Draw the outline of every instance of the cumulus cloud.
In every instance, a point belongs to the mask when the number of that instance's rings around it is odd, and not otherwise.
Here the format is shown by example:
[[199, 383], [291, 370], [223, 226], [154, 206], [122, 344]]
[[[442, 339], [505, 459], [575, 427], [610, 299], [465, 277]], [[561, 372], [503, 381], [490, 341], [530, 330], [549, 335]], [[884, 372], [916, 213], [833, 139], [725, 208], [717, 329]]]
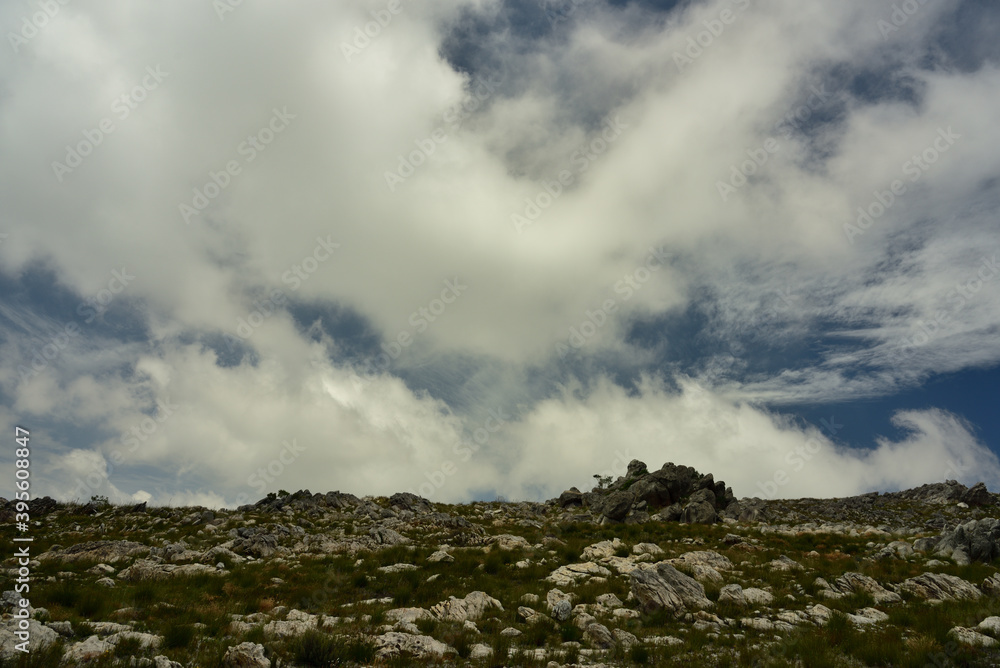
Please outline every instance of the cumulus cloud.
[[[995, 217], [1000, 75], [987, 37], [976, 33], [965, 51], [940, 27], [956, 21], [946, 6], [927, 5], [895, 26], [891, 2], [716, 1], [681, 4], [669, 11], [583, 2], [557, 20], [541, 6], [495, 0], [442, 0], [410, 6], [372, 28], [384, 5], [246, 3], [220, 16], [205, 4], [62, 6], [57, 16], [0, 61], [2, 119], [0, 177], [0, 273], [13, 296], [1, 302], [0, 385], [7, 417], [45, 423], [54, 447], [37, 476], [55, 492], [88, 471], [100, 471], [113, 493], [164, 502], [230, 503], [285, 486], [381, 493], [432, 485], [435, 497], [456, 500], [489, 493], [536, 497], [610, 467], [620, 447], [655, 464], [670, 458], [716, 473], [747, 495], [785, 466], [788, 453], [815, 437], [823, 446], [778, 492], [836, 494], [922, 482], [944, 474], [948, 458], [996, 466], [962, 418], [932, 410], [897, 415], [905, 440], [849, 444], [774, 412], [783, 404], [884, 396], [941, 374], [1000, 362]], [[21, 25], [27, 8], [11, 3], [0, 9], [5, 25]], [[916, 452], [927, 466], [900, 466]]]

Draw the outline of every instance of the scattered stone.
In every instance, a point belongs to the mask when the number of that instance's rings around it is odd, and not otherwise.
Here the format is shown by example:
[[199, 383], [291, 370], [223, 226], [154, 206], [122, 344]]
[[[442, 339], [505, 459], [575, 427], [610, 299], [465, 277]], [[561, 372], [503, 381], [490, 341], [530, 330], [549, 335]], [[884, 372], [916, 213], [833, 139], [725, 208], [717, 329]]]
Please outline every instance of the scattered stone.
[[787, 572], [804, 570], [803, 566], [785, 555], [781, 555], [780, 557], [769, 562], [768, 566], [772, 571]]
[[993, 647], [998, 645], [997, 640], [988, 636], [982, 634], [972, 629], [961, 627], [955, 627], [948, 631], [948, 636], [953, 638], [960, 643], [976, 647]]
[[566, 621], [571, 617], [572, 611], [572, 606], [570, 602], [564, 599], [556, 602], [552, 607], [550, 615], [557, 621], [562, 622]]
[[382, 660], [398, 656], [405, 653], [412, 657], [420, 659], [435, 657], [442, 657], [448, 654], [458, 654], [455, 649], [429, 636], [391, 631], [373, 638], [376, 648], [376, 656]]
[[487, 612], [494, 609], [504, 611], [500, 601], [480, 591], [470, 592], [463, 600], [452, 597], [448, 600], [437, 604], [430, 608], [430, 613], [436, 617], [443, 620], [461, 622], [468, 620], [477, 621]]
[[699, 609], [712, 607], [713, 603], [705, 596], [704, 587], [694, 579], [682, 573], [668, 563], [660, 562], [653, 567], [641, 567], [629, 573], [631, 591], [643, 609], [650, 612], [663, 608], [678, 615], [690, 608]]
[[955, 576], [939, 573], [925, 573], [919, 576], [905, 580], [898, 586], [898, 590], [930, 601], [973, 600], [980, 598], [982, 594], [975, 586]]

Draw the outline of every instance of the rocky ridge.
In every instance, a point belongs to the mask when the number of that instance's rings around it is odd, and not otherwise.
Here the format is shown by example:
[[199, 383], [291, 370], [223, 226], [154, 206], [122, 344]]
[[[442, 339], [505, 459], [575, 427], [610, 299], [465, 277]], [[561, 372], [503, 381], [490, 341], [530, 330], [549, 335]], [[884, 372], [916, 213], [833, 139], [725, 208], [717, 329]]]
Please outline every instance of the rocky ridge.
[[[996, 497], [981, 484], [968, 488], [952, 480], [898, 492], [838, 499], [738, 500], [727, 485], [690, 467], [669, 463], [654, 471], [633, 460], [625, 475], [584, 492], [574, 488], [547, 502], [438, 504], [406, 492], [376, 499], [337, 492], [274, 495], [238, 509], [115, 507], [100, 503], [62, 504], [46, 498], [31, 501], [30, 516], [47, 530], [35, 543], [28, 623], [36, 665], [183, 666], [453, 665], [458, 666], [799, 665], [803, 656], [824, 653], [832, 665], [996, 665], [1000, 660], [1000, 527]], [[20, 595], [7, 590], [1, 598], [0, 665], [15, 664]], [[13, 503], [0, 499], [0, 512], [10, 524]], [[17, 563], [7, 560], [8, 575], [17, 575]]]

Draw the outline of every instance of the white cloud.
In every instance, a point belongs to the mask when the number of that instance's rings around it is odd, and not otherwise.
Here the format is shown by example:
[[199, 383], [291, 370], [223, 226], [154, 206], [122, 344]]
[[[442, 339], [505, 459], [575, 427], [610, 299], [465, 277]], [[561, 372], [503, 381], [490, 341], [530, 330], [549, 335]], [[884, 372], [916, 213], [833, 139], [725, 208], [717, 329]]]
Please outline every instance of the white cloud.
[[[499, 15], [500, 3], [443, 1], [407, 7], [349, 63], [340, 45], [381, 6], [244, 4], [222, 22], [205, 4], [67, 6], [19, 53], [0, 62], [0, 120], [19, 132], [0, 134], [1, 271], [9, 278], [44, 264], [80, 299], [96, 296], [122, 268], [136, 275], [114, 300], [140, 308], [151, 341], [113, 346], [113, 334], [89, 325], [40, 375], [23, 381], [19, 368], [78, 314], [36, 319], [0, 303], [10, 331], [0, 346], [0, 384], [17, 414], [87, 427], [85, 442], [64, 442], [48, 476], [60, 481], [139, 441], [110, 476], [160, 503], [178, 494], [205, 504], [263, 492], [249, 478], [278, 457], [290, 437], [306, 448], [273, 484], [379, 493], [420, 485], [496, 407], [525, 406], [439, 493], [456, 499], [483, 489], [523, 495], [606, 468], [607, 444], [623, 438], [652, 463], [682, 460], [751, 488], [775, 471], [787, 451], [812, 436], [747, 402], [829, 401], [884, 394], [937, 373], [997, 364], [998, 282], [986, 283], [958, 309], [952, 292], [998, 247], [991, 180], [998, 169], [1000, 72], [991, 64], [973, 72], [918, 66], [943, 7], [925, 7], [889, 45], [875, 27], [890, 3], [777, 0], [751, 4], [689, 64], [679, 69], [674, 56], [731, 2], [697, 3], [661, 22], [640, 9], [581, 8], [562, 34], [515, 49], [516, 30], [490, 42], [502, 81], [480, 110], [455, 130], [444, 117], [471, 85], [440, 56], [441, 41], [470, 8]], [[554, 347], [609, 299], [617, 313], [589, 339], [581, 354], [641, 368], [654, 356], [625, 342], [628, 319], [705, 307], [706, 333], [735, 346], [749, 335], [777, 344], [817, 335], [840, 337], [813, 359], [790, 360], [788, 368], [749, 375], [728, 357], [702, 360], [704, 406], [687, 415], [692, 389], [675, 396], [651, 383], [633, 397], [594, 374], [583, 399], [552, 398], [530, 382], [539, 375], [566, 381]], [[326, 333], [315, 343], [279, 308], [249, 338], [260, 363], [224, 369], [190, 340], [208, 332], [229, 334], [275, 289], [294, 301], [354, 308], [386, 341], [408, 334], [414, 342], [392, 368], [463, 383], [451, 364], [464, 359], [479, 369], [460, 409], [414, 391], [389, 374], [356, 388], [346, 368], [320, 360], [344, 344]], [[982, 456], [964, 426], [936, 412], [902, 414], [917, 436], [866, 455], [827, 442], [818, 456], [846, 481], [826, 488], [806, 472], [785, 489], [843, 491], [897, 483], [885, 475], [901, 452], [927, 451], [930, 468], [915, 470], [906, 481], [933, 474], [941, 456]], [[830, 89], [829, 103], [840, 115], [811, 144], [775, 128], [835, 63], [848, 72], [894, 67], [921, 92], [920, 104], [863, 103], [846, 89]], [[895, 179], [906, 179], [905, 164], [949, 126], [962, 136], [852, 245], [843, 229]], [[781, 148], [723, 203], [717, 185], [773, 136]], [[51, 167], [107, 117], [115, 127], [60, 184]], [[520, 235], [510, 221], [565, 168], [572, 181]], [[439, 129], [447, 135], [410, 177], [390, 192], [384, 177]], [[678, 257], [625, 298], [615, 286], [642, 266], [652, 246]], [[234, 160], [239, 171], [188, 225], [179, 210]], [[158, 65], [168, 74], [122, 119], [111, 105]], [[422, 330], [411, 315], [434, 305], [448, 279], [469, 286]], [[575, 152], [601, 135], [594, 125], [608, 114], [621, 119], [622, 132], [589, 159]], [[251, 161], [242, 143], [267, 129], [276, 108], [294, 116]], [[318, 237], [340, 245], [296, 286], [282, 276], [314, 255]], [[950, 324], [902, 355], [901, 344], [944, 309]], [[183, 407], [156, 422], [155, 399]], [[956, 453], [936, 438], [950, 433], [965, 445]], [[703, 416], [705, 410], [737, 421], [737, 430]], [[18, 8], [6, 4], [0, 17], [18, 25]]]

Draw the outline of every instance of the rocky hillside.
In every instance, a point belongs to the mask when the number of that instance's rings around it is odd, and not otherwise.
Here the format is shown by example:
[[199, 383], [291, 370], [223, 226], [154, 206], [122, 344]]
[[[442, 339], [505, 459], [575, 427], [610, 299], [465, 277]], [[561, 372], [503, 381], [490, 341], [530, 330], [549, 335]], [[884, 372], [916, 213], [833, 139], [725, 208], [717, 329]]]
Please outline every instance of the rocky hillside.
[[[22, 564], [7, 558], [0, 640], [0, 666], [290, 667], [295, 666], [541, 666], [1000, 666], [1000, 529], [998, 497], [982, 486], [940, 483], [902, 492], [837, 499], [738, 500], [724, 483], [686, 466], [667, 464], [654, 472], [635, 460], [619, 480], [601, 479], [591, 491], [572, 489], [545, 503], [482, 502], [444, 506], [410, 494], [362, 498], [341, 492], [278, 494], [235, 510], [109, 506], [99, 500], [83, 505], [33, 499], [29, 593], [13, 591]], [[7, 539], [13, 539], [14, 502], [0, 501]], [[30, 635], [30, 654], [17, 651], [23, 626]]]

